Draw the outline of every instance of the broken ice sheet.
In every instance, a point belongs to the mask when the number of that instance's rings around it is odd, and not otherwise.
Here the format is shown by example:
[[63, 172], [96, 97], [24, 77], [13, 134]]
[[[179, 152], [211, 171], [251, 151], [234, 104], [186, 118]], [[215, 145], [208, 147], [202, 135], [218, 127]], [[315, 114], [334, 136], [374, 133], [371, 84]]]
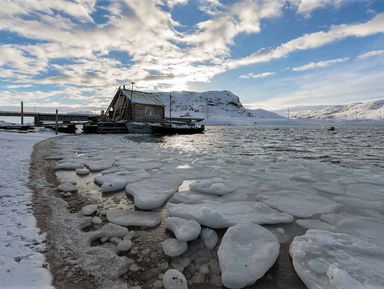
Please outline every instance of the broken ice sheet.
[[223, 203], [214, 201], [208, 201], [203, 203], [193, 204], [176, 204], [168, 203], [166, 207], [170, 215], [183, 218], [195, 220], [202, 225], [212, 228], [226, 228], [242, 222], [252, 222], [258, 224], [265, 224], [288, 223], [293, 221], [293, 217], [289, 215], [273, 209], [267, 205], [259, 202], [253, 202], [243, 201]]
[[280, 191], [282, 192], [260, 194], [257, 198], [261, 201], [266, 203], [272, 207], [277, 209], [281, 211], [294, 216], [303, 218], [310, 217], [316, 214], [320, 213], [324, 213], [331, 212], [340, 207], [341, 205], [334, 201], [316, 195], [293, 191]]
[[374, 289], [384, 288], [384, 268], [383, 264], [384, 256], [384, 248], [360, 239], [350, 235], [320, 230], [308, 230], [305, 235], [295, 237], [290, 247], [290, 252], [295, 270], [300, 277], [309, 289], [330, 288], [347, 289], [376, 288]]

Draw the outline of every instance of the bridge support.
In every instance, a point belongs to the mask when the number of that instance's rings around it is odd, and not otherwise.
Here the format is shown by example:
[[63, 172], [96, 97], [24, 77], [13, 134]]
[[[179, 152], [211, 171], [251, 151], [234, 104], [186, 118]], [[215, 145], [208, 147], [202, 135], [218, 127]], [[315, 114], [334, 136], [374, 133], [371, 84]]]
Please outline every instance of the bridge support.
[[21, 101], [21, 125], [25, 124], [24, 123], [24, 112], [23, 105], [23, 101]]

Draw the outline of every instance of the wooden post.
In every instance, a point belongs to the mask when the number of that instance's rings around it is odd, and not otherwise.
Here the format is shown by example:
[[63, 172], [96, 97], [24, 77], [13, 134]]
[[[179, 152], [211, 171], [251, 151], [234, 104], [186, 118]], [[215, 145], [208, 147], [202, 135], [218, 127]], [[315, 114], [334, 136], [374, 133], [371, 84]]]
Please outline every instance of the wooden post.
[[169, 99], [169, 118], [171, 118], [171, 114], [172, 108], [171, 109], [172, 101], [172, 97], [170, 92]]
[[25, 124], [24, 123], [24, 116], [23, 105], [23, 101], [21, 101], [21, 125]]
[[135, 111], [135, 109], [136, 111], [134, 102], [133, 97], [133, 87], [135, 83], [132, 80], [131, 85], [131, 97], [132, 113], [132, 120], [134, 120], [135, 122], [136, 118]]
[[58, 109], [56, 109], [56, 115], [55, 119], [56, 123], [56, 136], [58, 133]]

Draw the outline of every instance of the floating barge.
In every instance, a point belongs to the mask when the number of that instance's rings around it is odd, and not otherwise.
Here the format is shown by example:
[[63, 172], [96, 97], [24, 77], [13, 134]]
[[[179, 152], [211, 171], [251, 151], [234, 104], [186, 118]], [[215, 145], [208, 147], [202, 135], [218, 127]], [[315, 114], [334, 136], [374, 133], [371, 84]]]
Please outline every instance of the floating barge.
[[102, 113], [100, 117], [92, 119], [91, 121], [83, 125], [83, 132], [100, 134], [111, 133], [138, 133], [162, 135], [179, 134], [192, 134], [204, 132], [205, 126], [200, 124], [203, 118], [165, 118], [165, 107], [161, 100], [153, 94], [140, 91], [127, 90], [124, 85], [123, 87], [119, 87], [106, 111]]

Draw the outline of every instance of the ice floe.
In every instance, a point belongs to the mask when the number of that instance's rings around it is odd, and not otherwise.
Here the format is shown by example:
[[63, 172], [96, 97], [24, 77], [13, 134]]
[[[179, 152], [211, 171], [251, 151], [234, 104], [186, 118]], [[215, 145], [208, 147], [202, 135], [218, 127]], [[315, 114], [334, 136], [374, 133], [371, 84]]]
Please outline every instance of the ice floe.
[[170, 215], [187, 219], [192, 219], [205, 226], [216, 229], [229, 227], [242, 222], [251, 222], [259, 224], [265, 224], [288, 223], [293, 221], [293, 217], [287, 214], [282, 213], [260, 202], [246, 202], [248, 201], [230, 202], [225, 203], [210, 201], [212, 202], [207, 202], [195, 204], [178, 204], [168, 203], [166, 207]]
[[61, 183], [56, 189], [63, 192], [76, 192], [78, 190], [77, 186], [71, 183], [67, 182], [63, 183]]
[[330, 224], [338, 227], [341, 231], [360, 238], [367, 241], [374, 243], [380, 246], [384, 247], [384, 220], [375, 218], [367, 217], [345, 214], [326, 214], [321, 216], [322, 220]]
[[86, 168], [80, 168], [76, 169], [76, 174], [80, 176], [84, 176], [89, 174], [91, 172]]
[[215, 230], [213, 230], [209, 228], [203, 228], [201, 231], [201, 239], [203, 242], [206, 248], [210, 249], [210, 250], [214, 248], [216, 245], [218, 241], [218, 236]]
[[132, 247], [133, 246], [133, 242], [130, 240], [122, 240], [118, 243], [117, 247], [118, 251], [123, 252], [129, 251]]
[[345, 191], [346, 195], [361, 199], [379, 201], [384, 201], [384, 185], [368, 184], [363, 184], [359, 183], [361, 184], [352, 184], [347, 186]]
[[243, 288], [254, 283], [266, 273], [275, 262], [278, 256], [280, 245], [273, 233], [258, 225], [251, 223], [241, 223], [228, 229], [223, 238], [218, 250], [218, 256], [222, 274], [221, 277], [223, 285], [229, 288]]
[[159, 214], [154, 212], [135, 211], [127, 209], [118, 208], [108, 209], [106, 216], [109, 222], [119, 225], [124, 226], [132, 226], [149, 227], [153, 227], [159, 224], [161, 220]]
[[184, 275], [179, 271], [175, 269], [170, 269], [165, 272], [163, 279], [163, 285], [165, 289], [188, 289], [187, 281]]
[[93, 215], [97, 210], [97, 205], [93, 204], [89, 205], [87, 205], [83, 207], [82, 206], [81, 213], [82, 215], [87, 216]]
[[308, 230], [305, 235], [295, 237], [290, 247], [290, 252], [295, 270], [300, 277], [309, 289], [329, 288], [342, 289], [354, 289], [369, 288], [375, 289], [384, 288], [384, 266], [382, 265], [384, 258], [384, 249], [372, 243], [367, 242], [350, 235], [320, 230]]
[[189, 191], [181, 191], [183, 192], [178, 192], [173, 195], [170, 200], [171, 202], [176, 203], [195, 204], [203, 202], [201, 201], [211, 200], [213, 201], [218, 199], [218, 196], [212, 195], [208, 195], [206, 194]]
[[118, 191], [124, 189], [127, 184], [131, 182], [135, 182], [150, 177], [150, 176], [146, 171], [142, 170], [135, 171], [121, 171], [109, 174], [98, 176], [94, 178], [96, 184], [101, 185], [103, 193], [108, 193]]
[[175, 257], [179, 256], [183, 254], [187, 251], [188, 247], [187, 243], [188, 242], [179, 240], [172, 238], [168, 238], [161, 243], [164, 254], [171, 257]]
[[334, 226], [320, 220], [316, 219], [298, 219], [294, 221], [300, 226], [306, 229], [315, 229], [326, 230], [335, 232], [339, 232], [340, 230], [338, 227]]
[[75, 162], [71, 162], [67, 161], [63, 160], [65, 161], [60, 162], [56, 165], [56, 169], [59, 170], [74, 170], [79, 169], [84, 167], [84, 165], [83, 163]]
[[96, 161], [88, 161], [84, 164], [89, 168], [90, 171], [100, 171], [105, 170], [113, 166], [115, 161], [113, 160], [100, 160]]
[[199, 223], [194, 220], [187, 220], [182, 218], [176, 217], [167, 217], [164, 222], [167, 228], [168, 229], [173, 232], [175, 236], [178, 240], [185, 241], [190, 241], [195, 239], [199, 236], [201, 231], [201, 227]]
[[205, 194], [210, 194], [217, 195], [221, 196], [235, 191], [236, 187], [232, 185], [230, 181], [219, 178], [215, 178], [211, 179], [197, 180], [191, 183], [191, 190]]
[[114, 237], [121, 238], [128, 234], [129, 230], [125, 227], [118, 225], [110, 223], [107, 223], [98, 230], [92, 233], [92, 235], [89, 240], [90, 242], [96, 240], [104, 238], [107, 240]]
[[170, 197], [176, 192], [179, 185], [180, 181], [176, 179], [170, 180], [167, 178], [161, 178], [157, 177], [155, 178], [147, 179], [145, 180], [128, 184], [125, 189], [127, 194], [132, 196], [134, 199], [135, 206], [143, 210], [149, 210], [161, 207], [166, 201]]
[[320, 196], [294, 191], [282, 191], [274, 193], [267, 193], [258, 195], [258, 199], [266, 203], [272, 207], [277, 209], [281, 211], [294, 216], [303, 218], [310, 217], [316, 214], [323, 213], [331, 212], [340, 207], [340, 204], [332, 200], [330, 200]]

